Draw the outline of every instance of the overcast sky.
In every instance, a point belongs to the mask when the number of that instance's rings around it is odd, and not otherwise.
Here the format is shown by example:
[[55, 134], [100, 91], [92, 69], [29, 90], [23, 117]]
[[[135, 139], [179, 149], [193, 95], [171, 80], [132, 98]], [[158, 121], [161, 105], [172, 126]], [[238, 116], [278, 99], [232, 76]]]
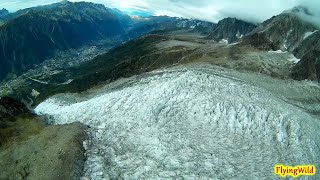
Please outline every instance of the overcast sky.
[[[155, 15], [167, 15], [172, 16], [192, 18], [216, 22], [221, 19], [227, 17], [236, 17], [240, 19], [252, 22], [261, 22], [269, 18], [295, 6], [302, 5], [309, 7], [314, 13], [319, 13], [314, 11], [320, 11], [320, 0], [86, 0], [106, 5], [108, 7], [115, 7], [121, 10], [128, 11], [140, 10], [147, 11]], [[39, 5], [50, 4], [61, 0], [0, 0], [0, 8], [6, 8], [10, 11], [15, 11], [19, 9]], [[79, 0], [70, 0], [74, 2]]]

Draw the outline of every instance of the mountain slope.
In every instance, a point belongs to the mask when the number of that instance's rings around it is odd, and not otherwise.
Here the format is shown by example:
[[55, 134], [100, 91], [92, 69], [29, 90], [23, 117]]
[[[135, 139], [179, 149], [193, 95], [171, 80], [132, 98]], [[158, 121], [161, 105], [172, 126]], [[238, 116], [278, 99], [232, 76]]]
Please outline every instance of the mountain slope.
[[195, 27], [193, 31], [196, 32], [201, 33], [203, 35], [209, 35], [214, 29], [217, 25], [217, 24], [212, 23], [208, 22], [210, 23], [201, 23]]
[[320, 49], [316, 49], [318, 50], [312, 50], [302, 57], [301, 61], [293, 68], [292, 73], [293, 78], [299, 80], [303, 80], [307, 79], [320, 82]]
[[318, 30], [309, 35], [300, 45], [299, 47], [294, 50], [294, 54], [296, 54], [296, 56], [301, 57], [301, 61], [293, 68], [292, 76], [296, 79], [301, 80], [308, 79], [318, 81], [320, 82], [320, 31]]
[[43, 61], [47, 57], [53, 54], [55, 50], [63, 50], [71, 48], [75, 48], [99, 39], [111, 38], [125, 33], [125, 27], [113, 13], [102, 5], [82, 2], [78, 3], [73, 3], [67, 2], [48, 10], [29, 10], [24, 14], [8, 22], [0, 27], [0, 80], [6, 77], [8, 73], [19, 74], [36, 64]]
[[3, 9], [0, 10], [0, 18], [8, 15], [9, 13], [9, 11], [8, 10], [3, 8]]
[[157, 32], [167, 32], [175, 30], [184, 30], [196, 32], [203, 34], [205, 34], [212, 30], [213, 27], [215, 27], [215, 24], [209, 22], [197, 20], [180, 18], [165, 16], [149, 16], [151, 17], [139, 18], [137, 19], [133, 18], [133, 22], [132, 27], [128, 33], [128, 38], [133, 39], [145, 34]]
[[307, 33], [304, 37], [304, 40], [300, 43], [298, 47], [293, 50], [293, 53], [298, 57], [302, 57], [309, 53], [310, 52], [314, 50], [320, 50], [320, 32], [319, 30], [315, 30], [315, 31]]
[[245, 22], [237, 19], [235, 18], [226, 18], [220, 21], [219, 21], [217, 25], [213, 30], [208, 36], [209, 39], [213, 39], [216, 41], [220, 41], [224, 39], [231, 43], [235, 42], [239, 40], [245, 35], [252, 31], [256, 26], [250, 23]]
[[304, 39], [306, 33], [312, 32], [316, 30], [316, 27], [310, 23], [304, 21], [296, 15], [292, 13], [285, 13], [275, 16], [268, 20], [264, 22], [250, 33], [249, 35], [244, 38], [244, 42], [252, 45], [260, 49], [265, 49], [269, 50], [271, 49], [276, 50], [280, 49], [285, 50], [292, 52]]
[[296, 7], [289, 11], [286, 11], [279, 15], [275, 16], [268, 20], [263, 23], [243, 39], [242, 44], [248, 44], [258, 49], [267, 50], [277, 50], [288, 51], [294, 54], [297, 58], [301, 59], [299, 63], [295, 65], [292, 69], [292, 74], [291, 74], [294, 79], [301, 80], [307, 79], [320, 81], [320, 74], [319, 59], [318, 59], [320, 48], [320, 33], [317, 27], [309, 20], [305, 19], [305, 17], [312, 17], [312, 14], [306, 8], [300, 7]]
[[0, 10], [0, 26], [5, 23], [5, 21], [6, 17], [10, 14], [9, 11], [3, 8], [3, 9]]

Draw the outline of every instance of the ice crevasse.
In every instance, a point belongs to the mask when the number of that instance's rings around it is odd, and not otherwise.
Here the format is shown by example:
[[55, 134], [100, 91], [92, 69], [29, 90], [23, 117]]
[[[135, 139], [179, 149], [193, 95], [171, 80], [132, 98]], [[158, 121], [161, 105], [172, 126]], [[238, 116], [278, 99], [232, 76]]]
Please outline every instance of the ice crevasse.
[[[36, 113], [49, 116], [54, 124], [64, 124], [79, 121], [90, 126], [89, 134], [90, 138], [85, 142], [87, 159], [85, 166], [85, 176], [91, 179], [162, 179], [166, 178], [189, 179], [277, 179], [273, 172], [274, 165], [279, 164], [293, 165], [308, 164], [320, 165], [320, 152], [319, 119], [292, 105], [285, 102], [266, 90], [249, 84], [238, 79], [222, 75], [215, 71], [200, 69], [186, 69], [157, 72], [139, 79], [129, 85], [110, 91], [101, 91], [94, 95], [89, 96], [80, 102], [69, 101], [71, 94], [67, 98], [61, 95], [46, 100], [35, 109]], [[317, 174], [316, 176], [307, 178], [320, 178]]]

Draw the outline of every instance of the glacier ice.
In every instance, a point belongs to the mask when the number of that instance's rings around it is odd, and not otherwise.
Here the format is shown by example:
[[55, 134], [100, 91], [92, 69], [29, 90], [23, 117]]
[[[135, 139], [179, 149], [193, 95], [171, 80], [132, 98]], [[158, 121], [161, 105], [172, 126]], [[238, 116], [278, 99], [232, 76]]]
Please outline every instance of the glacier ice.
[[273, 167], [277, 164], [295, 165], [306, 164], [314, 164], [319, 167], [320, 157], [319, 119], [290, 104], [285, 102], [266, 90], [246, 83], [236, 78], [220, 74], [215, 71], [206, 69], [194, 69], [190, 68], [152, 73], [139, 79], [127, 86], [112, 90], [101, 91], [93, 96], [89, 96], [78, 102], [70, 100], [73, 95], [60, 95], [46, 100], [35, 109], [36, 113], [49, 116], [54, 124], [64, 124], [79, 121], [90, 126], [89, 132], [90, 137], [85, 143], [87, 159], [85, 166], [85, 176], [91, 179], [192, 179], [273, 179], [277, 178], [273, 173]]

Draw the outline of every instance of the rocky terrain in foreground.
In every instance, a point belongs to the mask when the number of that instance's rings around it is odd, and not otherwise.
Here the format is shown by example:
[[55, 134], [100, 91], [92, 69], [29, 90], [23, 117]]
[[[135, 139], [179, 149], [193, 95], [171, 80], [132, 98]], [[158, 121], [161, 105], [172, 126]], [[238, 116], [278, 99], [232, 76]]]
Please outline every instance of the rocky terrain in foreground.
[[46, 179], [50, 180], [63, 179], [79, 179], [82, 175], [84, 163], [84, 148], [82, 142], [86, 139], [85, 126], [79, 123], [74, 123], [67, 125], [60, 126], [46, 125], [44, 120], [31, 112], [25, 105], [11, 98], [3, 97], [0, 100], [0, 180], [12, 179], [17, 180], [28, 179], [32, 180], [37, 179]]

